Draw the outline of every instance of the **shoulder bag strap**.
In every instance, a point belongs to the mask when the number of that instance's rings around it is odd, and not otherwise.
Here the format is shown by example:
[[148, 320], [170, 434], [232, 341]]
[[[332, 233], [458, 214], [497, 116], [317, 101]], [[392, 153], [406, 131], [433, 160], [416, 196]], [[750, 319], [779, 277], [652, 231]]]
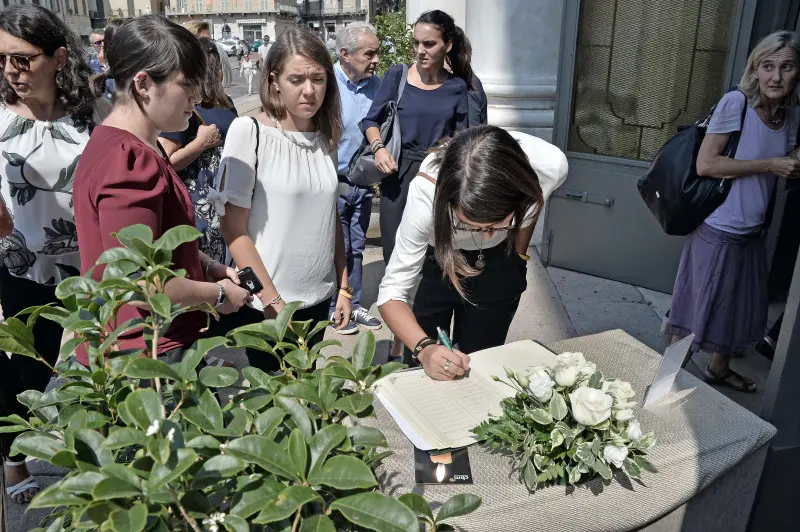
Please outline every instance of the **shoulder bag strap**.
[[254, 124], [256, 141], [255, 154], [254, 179], [253, 194], [255, 191], [255, 187], [257, 182], [258, 176], [258, 158], [259, 154], [260, 132], [259, 123], [255, 117], [250, 117]]
[[424, 178], [435, 185], [436, 185], [437, 180], [427, 173], [423, 172], [418, 172], [416, 176], [420, 176]]
[[407, 82], [408, 72], [408, 65], [404, 64], [402, 66], [403, 70], [400, 82], [398, 88], [398, 92], [397, 103], [399, 103], [404, 91]]
[[739, 141], [742, 133], [748, 108], [748, 100], [746, 95], [742, 91], [737, 89], [744, 99], [744, 103], [740, 119], [740, 127], [738, 131], [731, 134], [729, 144], [728, 157], [734, 158], [737, 150]]

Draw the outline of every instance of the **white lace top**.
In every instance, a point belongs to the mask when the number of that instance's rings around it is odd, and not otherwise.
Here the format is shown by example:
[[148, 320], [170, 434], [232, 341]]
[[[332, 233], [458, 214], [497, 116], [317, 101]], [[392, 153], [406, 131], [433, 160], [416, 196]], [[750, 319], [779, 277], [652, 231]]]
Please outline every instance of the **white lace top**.
[[[52, 122], [27, 119], [4, 106], [0, 106], [0, 195], [15, 219], [13, 235], [0, 239], [0, 259], [12, 275], [25, 278], [41, 284], [54, 285], [68, 277], [80, 274], [80, 261], [72, 198], [73, 180], [79, 159], [89, 139], [89, 123], [75, 123], [70, 115]], [[94, 120], [99, 121], [108, 111], [104, 104], [103, 111], [96, 110]]]

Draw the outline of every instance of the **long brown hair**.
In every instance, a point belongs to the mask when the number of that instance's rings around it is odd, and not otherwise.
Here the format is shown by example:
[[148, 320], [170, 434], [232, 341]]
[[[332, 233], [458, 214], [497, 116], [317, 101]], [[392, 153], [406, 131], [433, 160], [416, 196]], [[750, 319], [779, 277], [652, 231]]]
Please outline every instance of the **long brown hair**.
[[326, 89], [322, 104], [314, 119], [315, 125], [329, 142], [336, 146], [342, 135], [342, 125], [339, 93], [332, 62], [324, 43], [313, 33], [309, 30], [297, 28], [288, 30], [279, 36], [271, 47], [261, 81], [260, 94], [263, 110], [278, 120], [286, 119], [287, 113], [278, 93], [272, 89], [272, 83], [281, 75], [286, 64], [293, 56], [300, 55], [319, 64], [326, 72]]
[[515, 239], [530, 208], [536, 206], [533, 224], [537, 221], [545, 200], [537, 175], [519, 144], [506, 130], [495, 126], [477, 126], [461, 132], [439, 151], [434, 162], [438, 170], [433, 210], [435, 255], [440, 268], [462, 297], [467, 297], [461, 280], [478, 275], [480, 271], [470, 266], [454, 243], [455, 210], [459, 210], [466, 219], [483, 224], [502, 222], [509, 214], [514, 213], [514, 224], [507, 237], [508, 251], [512, 252]]
[[215, 43], [207, 38], [203, 37], [198, 39], [201, 46], [206, 53], [207, 65], [205, 79], [200, 83], [199, 88], [201, 99], [200, 105], [205, 108], [229, 108], [233, 105], [225, 93], [222, 83], [223, 73], [221, 60], [218, 49]]
[[446, 60], [451, 68], [454, 75], [463, 79], [469, 89], [473, 89], [472, 83], [473, 73], [471, 66], [471, 46], [468, 42], [465, 34], [461, 28], [456, 25], [454, 19], [444, 11], [438, 10], [432, 10], [421, 13], [415, 24], [427, 24], [436, 27], [442, 36], [443, 42], [451, 44], [451, 49], [446, 56]]

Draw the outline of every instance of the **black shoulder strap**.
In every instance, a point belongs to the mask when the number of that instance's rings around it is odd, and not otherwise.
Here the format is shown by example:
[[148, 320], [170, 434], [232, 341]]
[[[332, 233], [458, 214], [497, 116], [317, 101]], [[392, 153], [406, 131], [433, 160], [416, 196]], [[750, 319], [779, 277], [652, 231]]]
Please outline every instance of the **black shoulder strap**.
[[260, 139], [260, 131], [258, 122], [255, 117], [250, 117], [253, 122], [256, 134], [256, 145], [255, 152], [256, 156], [255, 163], [255, 172], [257, 178], [258, 162], [259, 145]]
[[744, 99], [744, 105], [741, 113], [739, 130], [730, 134], [729, 140], [724, 152], [728, 158], [734, 158], [736, 153], [741, 135], [744, 125], [747, 112], [749, 105], [747, 97], [741, 90], [737, 89]]

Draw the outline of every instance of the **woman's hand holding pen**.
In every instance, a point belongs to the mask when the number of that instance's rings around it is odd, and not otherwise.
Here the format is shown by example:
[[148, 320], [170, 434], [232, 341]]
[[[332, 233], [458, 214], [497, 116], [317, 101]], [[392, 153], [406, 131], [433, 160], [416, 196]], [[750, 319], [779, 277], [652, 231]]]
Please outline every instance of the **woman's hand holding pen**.
[[452, 351], [442, 345], [433, 344], [424, 348], [417, 357], [427, 375], [436, 380], [451, 380], [463, 376], [469, 368], [470, 357], [456, 349]]

